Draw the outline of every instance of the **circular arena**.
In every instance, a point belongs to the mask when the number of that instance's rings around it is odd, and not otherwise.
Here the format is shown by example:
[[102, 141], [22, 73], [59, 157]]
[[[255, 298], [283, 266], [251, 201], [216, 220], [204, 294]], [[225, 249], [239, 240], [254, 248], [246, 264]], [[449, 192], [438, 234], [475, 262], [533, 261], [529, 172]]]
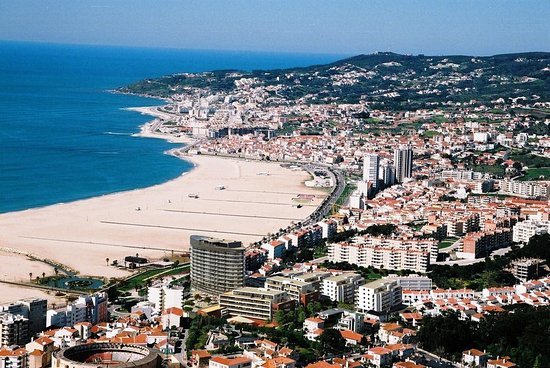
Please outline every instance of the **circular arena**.
[[69, 347], [61, 350], [54, 354], [52, 364], [52, 368], [76, 368], [109, 367], [124, 368], [128, 367], [137, 368], [158, 368], [161, 364], [161, 359], [158, 353], [146, 347], [137, 345], [114, 343], [93, 343]]

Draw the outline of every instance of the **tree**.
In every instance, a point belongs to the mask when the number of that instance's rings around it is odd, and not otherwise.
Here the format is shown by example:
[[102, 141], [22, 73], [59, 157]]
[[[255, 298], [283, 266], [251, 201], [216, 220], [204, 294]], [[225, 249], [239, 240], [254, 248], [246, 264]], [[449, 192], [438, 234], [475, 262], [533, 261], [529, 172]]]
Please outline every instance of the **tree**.
[[29, 272], [29, 278], [31, 282], [32, 280], [32, 276], [33, 276], [32, 272]]
[[106, 257], [106, 261], [107, 267], [109, 264], [109, 260], [111, 259], [107, 258]]
[[318, 352], [327, 352], [335, 354], [343, 352], [346, 348], [346, 343], [340, 332], [340, 331], [330, 328], [324, 330], [323, 334], [319, 337], [320, 351]]
[[46, 273], [44, 272], [42, 272], [42, 278], [45, 278]]
[[54, 272], [57, 277], [59, 270], [57, 267], [54, 267]]

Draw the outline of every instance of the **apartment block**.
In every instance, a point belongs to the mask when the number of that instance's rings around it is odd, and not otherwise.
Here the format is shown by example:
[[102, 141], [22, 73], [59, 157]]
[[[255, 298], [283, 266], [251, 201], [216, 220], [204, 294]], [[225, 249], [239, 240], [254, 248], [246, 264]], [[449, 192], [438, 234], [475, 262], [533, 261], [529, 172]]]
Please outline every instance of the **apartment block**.
[[185, 296], [184, 293], [184, 288], [180, 286], [173, 286], [166, 284], [159, 283], [151, 286], [148, 289], [148, 301], [155, 305], [155, 310], [159, 311], [163, 311], [170, 308], [183, 308], [183, 304]]
[[366, 284], [359, 287], [356, 305], [357, 309], [364, 312], [369, 312], [386, 313], [390, 312], [392, 308], [401, 304], [402, 302], [402, 289], [396, 280], [385, 279], [381, 279]]
[[463, 244], [463, 249], [461, 253], [462, 256], [470, 259], [488, 256], [492, 251], [510, 245], [512, 241], [512, 231], [509, 229], [497, 229], [492, 231], [478, 232], [468, 234], [464, 237]]
[[265, 286], [268, 290], [286, 291], [289, 297], [304, 306], [310, 303], [310, 302], [318, 300], [319, 296], [319, 291], [316, 286], [316, 283], [312, 281], [309, 282], [282, 276], [274, 276], [266, 279]]
[[369, 237], [353, 243], [336, 243], [330, 244], [328, 248], [329, 260], [333, 262], [346, 262], [360, 266], [365, 267], [383, 268], [389, 270], [410, 270], [425, 273], [429, 265], [437, 260], [438, 250], [437, 241], [429, 239], [396, 239]]
[[191, 236], [191, 285], [193, 289], [217, 295], [239, 287], [244, 284], [244, 249], [241, 242], [235, 241], [231, 241], [200, 236]]
[[220, 307], [224, 308], [224, 314], [231, 316], [240, 316], [254, 319], [265, 320], [269, 320], [273, 319], [275, 312], [279, 310], [292, 310], [296, 304], [295, 300], [291, 299], [286, 291], [270, 290], [264, 288], [242, 287], [220, 295], [219, 300]]
[[550, 232], [550, 221], [543, 221], [527, 220], [520, 222], [516, 223], [513, 228], [513, 233], [512, 240], [515, 242], [528, 243], [531, 237], [538, 235], [545, 234]]
[[328, 277], [323, 280], [321, 294], [329, 298], [330, 300], [338, 302], [348, 303], [352, 304], [355, 300], [355, 295], [359, 286], [363, 284], [365, 281], [359, 274], [351, 273]]
[[7, 347], [14, 345], [24, 345], [30, 341], [29, 334], [29, 320], [21, 315], [16, 315], [5, 312], [0, 312], [0, 346]]

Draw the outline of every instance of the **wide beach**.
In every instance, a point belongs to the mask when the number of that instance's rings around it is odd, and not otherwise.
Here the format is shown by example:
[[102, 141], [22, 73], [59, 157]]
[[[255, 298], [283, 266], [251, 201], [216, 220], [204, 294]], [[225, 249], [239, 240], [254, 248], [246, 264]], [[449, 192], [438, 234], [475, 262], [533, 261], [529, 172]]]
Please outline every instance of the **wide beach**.
[[[116, 277], [128, 275], [127, 271], [107, 265], [107, 261], [122, 260], [125, 256], [137, 254], [156, 259], [187, 251], [190, 235], [195, 234], [240, 240], [246, 245], [259, 240], [268, 234], [305, 219], [323, 199], [327, 193], [307, 187], [302, 183], [310, 177], [307, 172], [271, 163], [198, 155], [184, 158], [196, 165], [192, 171], [166, 183], [148, 188], [119, 193], [63, 204], [0, 215], [0, 247], [5, 250], [12, 250], [61, 263], [77, 271], [82, 275]], [[53, 268], [39, 262], [26, 260], [24, 255], [1, 251], [3, 265], [18, 265], [0, 273], [0, 278], [18, 281], [29, 281], [29, 271], [36, 275], [53, 275]], [[315, 198], [298, 208], [295, 198], [300, 194], [315, 194]], [[0, 284], [3, 299], [9, 300], [10, 292], [16, 298], [15, 288]], [[28, 289], [27, 296], [41, 296], [42, 292]]]

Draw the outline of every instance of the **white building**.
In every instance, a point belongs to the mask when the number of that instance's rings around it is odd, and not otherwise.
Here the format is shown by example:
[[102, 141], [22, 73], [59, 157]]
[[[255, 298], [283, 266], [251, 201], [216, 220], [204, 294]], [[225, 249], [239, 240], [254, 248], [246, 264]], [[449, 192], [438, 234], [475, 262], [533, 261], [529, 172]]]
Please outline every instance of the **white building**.
[[381, 279], [366, 284], [359, 287], [356, 308], [361, 311], [366, 312], [389, 312], [392, 308], [401, 304], [402, 302], [402, 289], [395, 280]]
[[359, 274], [351, 273], [334, 276], [323, 279], [321, 294], [333, 301], [347, 303], [353, 303], [355, 299], [355, 295], [358, 287], [364, 283], [365, 281]]
[[153, 285], [148, 288], [148, 301], [154, 304], [155, 308], [158, 312], [174, 307], [179, 308], [183, 308], [184, 298], [184, 288], [180, 286], [172, 286], [168, 284], [159, 283], [154, 285]]
[[333, 262], [346, 262], [360, 266], [365, 267], [383, 268], [389, 270], [410, 270], [425, 273], [429, 265], [437, 260], [438, 251], [437, 242], [430, 239], [399, 239], [375, 237], [367, 237], [359, 240], [355, 243], [332, 243], [328, 245], [329, 260]]
[[21, 315], [16, 315], [5, 312], [0, 312], [0, 346], [7, 347], [14, 345], [23, 345], [30, 341], [28, 332], [29, 324], [29, 320]]
[[541, 221], [527, 220], [525, 221], [519, 222], [514, 225], [513, 230], [512, 240], [515, 242], [528, 243], [530, 238], [536, 235], [545, 234], [550, 232], [550, 221]]
[[393, 274], [391, 274], [383, 279], [391, 281], [397, 281], [397, 283], [402, 289], [411, 290], [432, 290], [432, 280], [427, 276], [420, 275], [414, 274], [410, 274], [406, 276], [400, 276]]
[[28, 353], [26, 349], [22, 348], [2, 348], [0, 351], [0, 368], [25, 368], [29, 366], [28, 357]]
[[375, 154], [368, 154], [364, 156], [363, 163], [363, 181], [368, 183], [368, 182], [372, 183], [373, 188], [378, 188], [379, 168], [379, 163], [380, 159], [379, 155]]

